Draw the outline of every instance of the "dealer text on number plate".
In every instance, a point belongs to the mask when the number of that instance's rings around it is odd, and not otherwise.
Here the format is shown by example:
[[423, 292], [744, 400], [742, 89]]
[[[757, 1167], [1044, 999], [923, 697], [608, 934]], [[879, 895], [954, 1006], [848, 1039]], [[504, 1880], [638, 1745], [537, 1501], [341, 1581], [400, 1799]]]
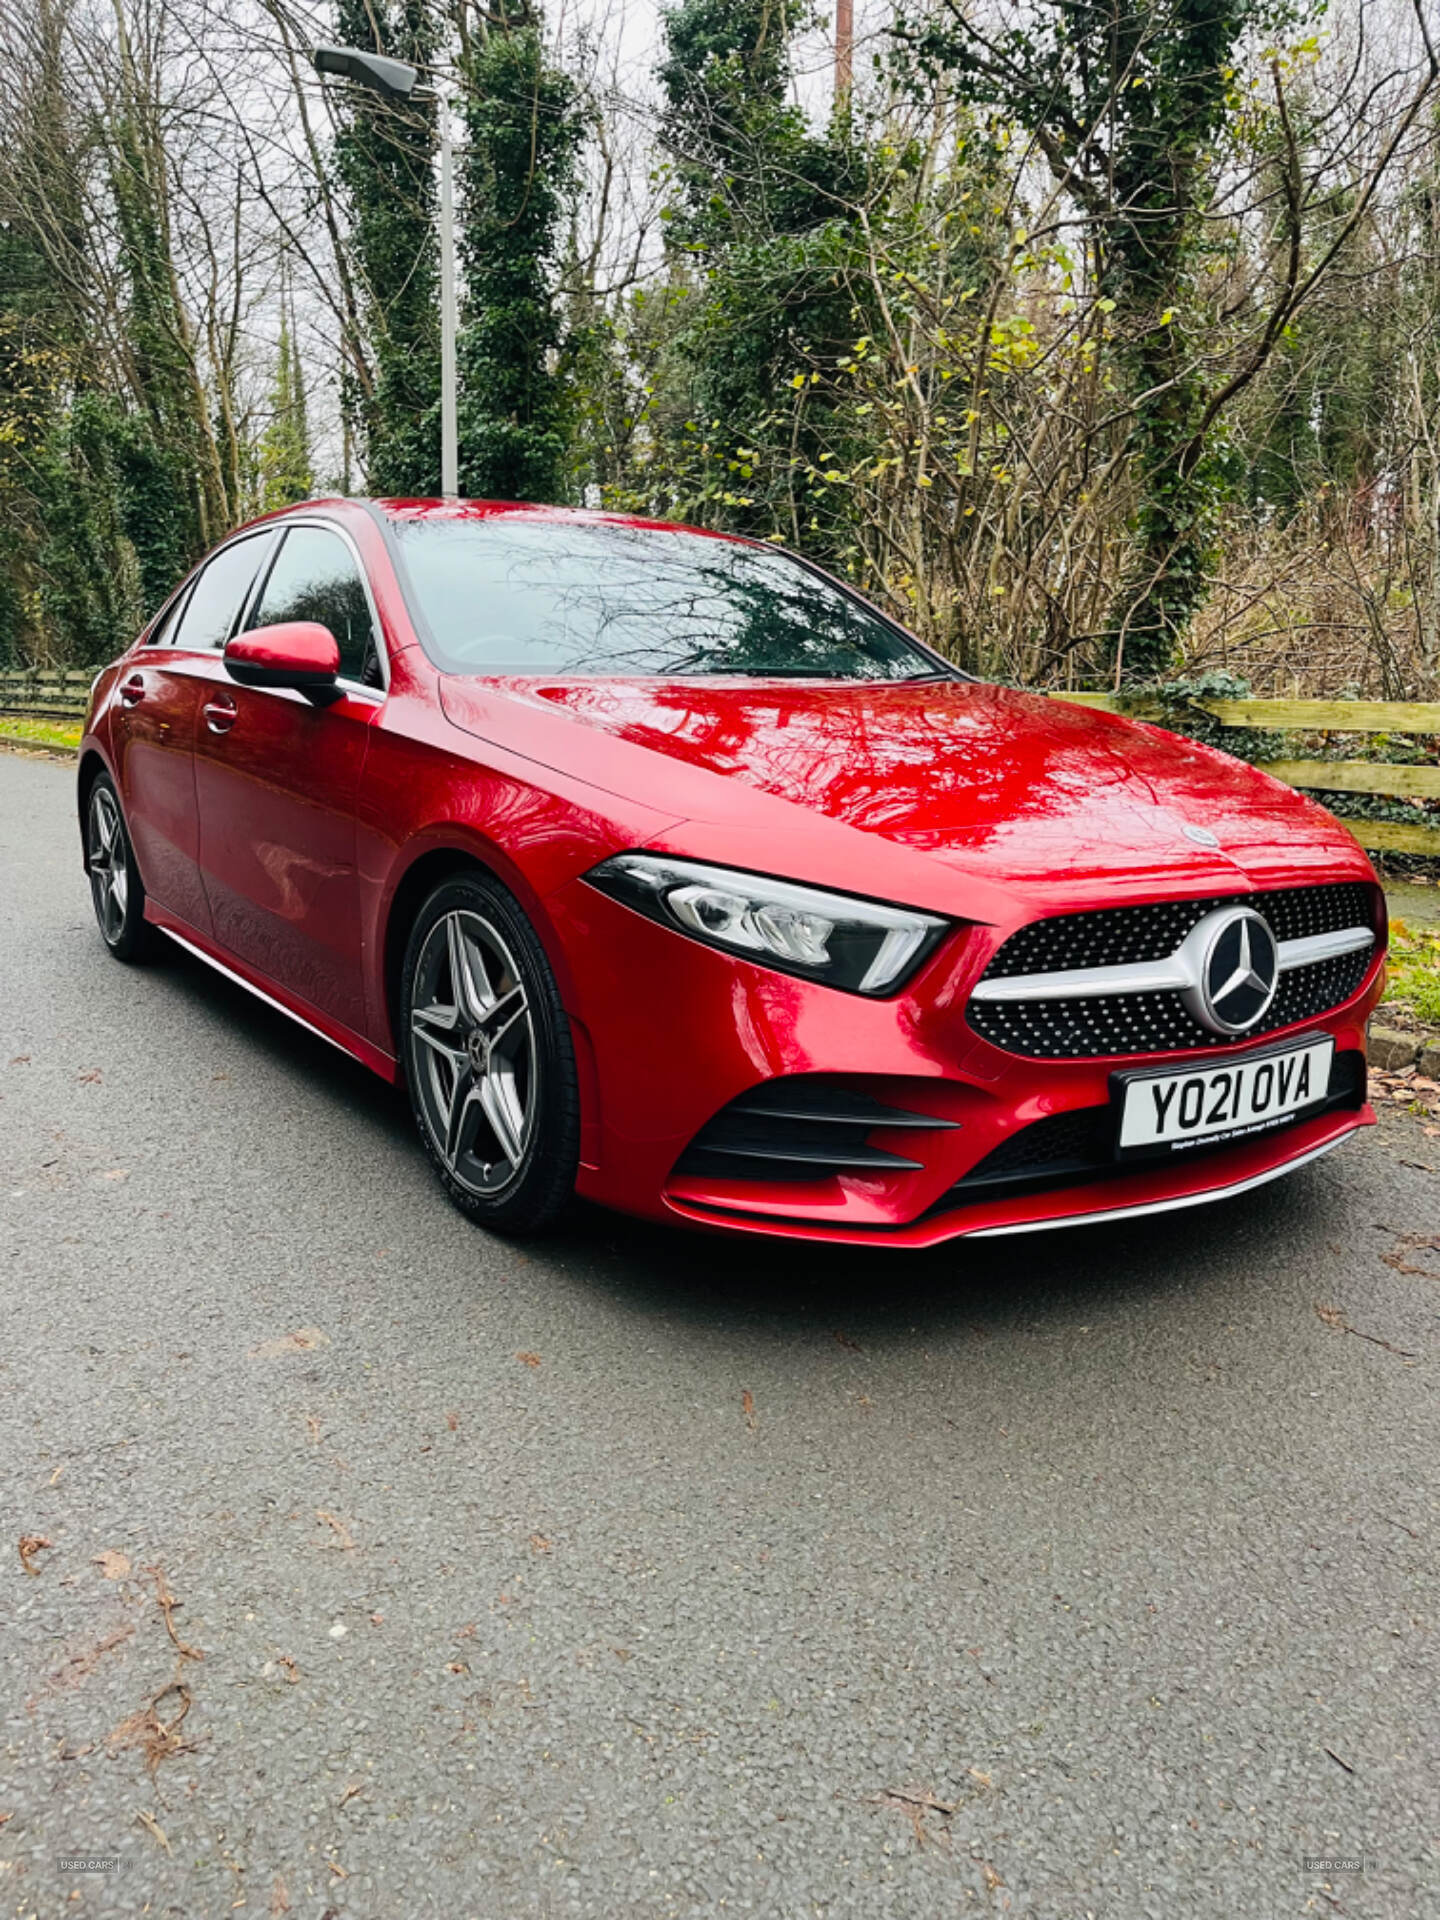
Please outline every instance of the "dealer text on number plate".
[[1335, 1041], [1328, 1036], [1303, 1046], [1186, 1071], [1125, 1077], [1119, 1144], [1121, 1154], [1160, 1148], [1180, 1149], [1192, 1142], [1237, 1138], [1264, 1131], [1326, 1098]]

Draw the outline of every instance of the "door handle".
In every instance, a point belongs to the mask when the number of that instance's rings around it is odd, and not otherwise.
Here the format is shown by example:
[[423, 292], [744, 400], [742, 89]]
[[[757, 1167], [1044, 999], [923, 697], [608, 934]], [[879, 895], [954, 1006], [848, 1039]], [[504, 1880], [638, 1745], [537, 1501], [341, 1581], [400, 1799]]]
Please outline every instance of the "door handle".
[[142, 675], [135, 673], [120, 688], [120, 702], [127, 708], [135, 706], [145, 697], [145, 685]]
[[208, 730], [216, 734], [224, 734], [232, 728], [238, 716], [238, 710], [234, 702], [227, 695], [220, 695], [206, 702], [202, 709]]

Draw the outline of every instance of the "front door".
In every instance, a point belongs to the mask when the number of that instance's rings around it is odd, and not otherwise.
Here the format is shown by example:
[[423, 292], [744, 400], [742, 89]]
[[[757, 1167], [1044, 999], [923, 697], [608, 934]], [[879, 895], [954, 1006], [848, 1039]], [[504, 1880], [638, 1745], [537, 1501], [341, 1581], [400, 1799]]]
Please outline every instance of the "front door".
[[217, 941], [232, 954], [355, 1031], [366, 1031], [354, 813], [371, 728], [383, 702], [383, 645], [359, 560], [346, 538], [333, 527], [301, 522], [286, 528], [273, 563], [242, 625], [242, 631], [290, 620], [318, 621], [334, 634], [341, 650], [341, 698], [323, 707], [292, 691], [241, 687], [218, 667], [195, 731], [195, 773], [199, 823], [199, 862]]
[[121, 678], [113, 734], [116, 768], [129, 829], [143, 883], [150, 898], [195, 929], [209, 930], [210, 913], [198, 866], [198, 826], [192, 754], [198, 715], [222, 649], [265, 556], [273, 549], [274, 534], [264, 533], [239, 539], [218, 551], [203, 567], [145, 646], [126, 662]]

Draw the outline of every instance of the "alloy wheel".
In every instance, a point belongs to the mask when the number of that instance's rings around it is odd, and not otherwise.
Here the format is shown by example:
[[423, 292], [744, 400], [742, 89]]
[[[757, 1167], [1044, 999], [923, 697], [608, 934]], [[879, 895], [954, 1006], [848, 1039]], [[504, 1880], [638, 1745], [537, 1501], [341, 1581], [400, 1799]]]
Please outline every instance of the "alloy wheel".
[[534, 1026], [528, 994], [513, 952], [497, 929], [479, 913], [458, 908], [444, 914], [430, 929], [415, 968], [410, 1017], [418, 1097], [434, 1144], [451, 1176], [472, 1193], [494, 1197], [512, 1184], [522, 1169], [534, 1129], [539, 1090]]
[[117, 802], [108, 784], [97, 784], [90, 799], [88, 851], [89, 875], [94, 907], [103, 937], [113, 947], [119, 942], [124, 931], [129, 900], [129, 859]]

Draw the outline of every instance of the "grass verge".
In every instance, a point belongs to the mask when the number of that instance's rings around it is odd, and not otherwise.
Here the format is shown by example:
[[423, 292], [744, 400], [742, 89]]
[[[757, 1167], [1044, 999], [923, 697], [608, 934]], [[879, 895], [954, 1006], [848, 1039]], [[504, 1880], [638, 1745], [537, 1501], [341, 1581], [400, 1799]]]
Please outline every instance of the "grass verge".
[[1391, 920], [1387, 988], [1384, 1005], [1402, 1007], [1418, 1025], [1440, 1028], [1440, 927], [1409, 928], [1403, 920]]
[[0, 744], [11, 744], [46, 749], [57, 753], [73, 752], [78, 748], [83, 729], [81, 723], [55, 720], [31, 719], [13, 716], [0, 716]]

